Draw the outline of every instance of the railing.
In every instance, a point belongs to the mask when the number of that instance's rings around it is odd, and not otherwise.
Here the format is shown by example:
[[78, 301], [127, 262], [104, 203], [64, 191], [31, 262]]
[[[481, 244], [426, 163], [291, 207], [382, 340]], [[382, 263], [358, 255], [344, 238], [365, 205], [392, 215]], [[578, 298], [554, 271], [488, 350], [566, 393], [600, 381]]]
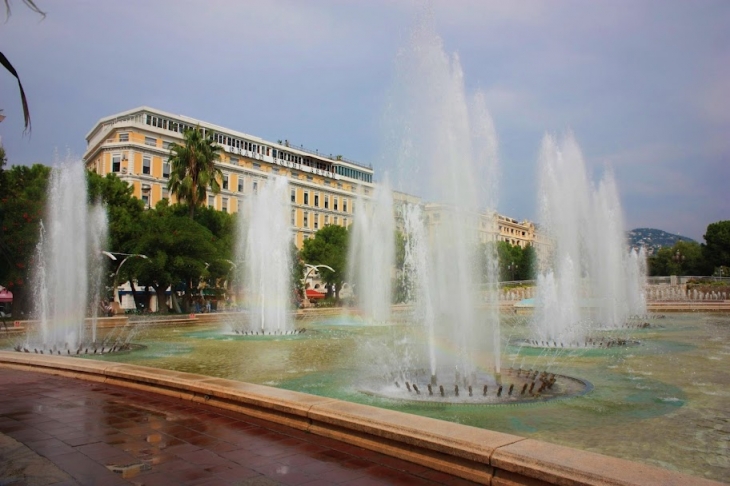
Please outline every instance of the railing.
[[340, 155], [334, 156], [332, 154], [326, 155], [321, 153], [317, 150], [313, 150], [306, 148], [302, 145], [298, 146], [290, 144], [288, 141], [283, 141], [285, 142], [279, 144], [286, 147], [291, 148], [320, 157], [326, 158], [332, 161], [336, 162], [341, 161], [371, 170], [373, 169], [372, 164], [366, 165], [348, 158], [344, 157]]
[[[699, 276], [656, 276], [652, 277], [647, 277], [647, 284], [652, 285], [672, 285], [676, 283], [684, 284], [692, 280], [706, 281], [730, 283], [730, 277]], [[673, 279], [677, 279], [674, 282]]]

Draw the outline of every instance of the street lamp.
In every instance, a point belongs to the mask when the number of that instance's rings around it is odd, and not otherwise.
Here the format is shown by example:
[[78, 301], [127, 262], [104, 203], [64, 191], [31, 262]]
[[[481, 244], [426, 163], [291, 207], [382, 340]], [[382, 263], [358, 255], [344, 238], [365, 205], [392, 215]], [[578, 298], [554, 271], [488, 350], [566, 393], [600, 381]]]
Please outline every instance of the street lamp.
[[515, 279], [515, 272], [518, 268], [518, 264], [511, 262], [508, 266], [508, 270], [511, 271], [512, 279], [513, 282]]
[[117, 291], [118, 287], [118, 277], [120, 270], [126, 261], [131, 258], [136, 257], [147, 259], [149, 258], [145, 255], [141, 254], [133, 254], [114, 252], [102, 251], [102, 254], [114, 261], [118, 261], [117, 255], [125, 257], [118, 266], [116, 271], [114, 275], [113, 288], [113, 294], [114, 302], [119, 304], [118, 293]]
[[304, 264], [304, 265], [307, 270], [304, 277], [303, 282], [304, 288], [305, 286], [303, 301], [305, 304], [309, 304], [309, 300], [306, 294], [306, 286], [307, 280], [312, 272], [316, 271], [320, 268], [325, 268], [333, 272], [336, 271], [329, 266], [323, 264], [317, 265]]

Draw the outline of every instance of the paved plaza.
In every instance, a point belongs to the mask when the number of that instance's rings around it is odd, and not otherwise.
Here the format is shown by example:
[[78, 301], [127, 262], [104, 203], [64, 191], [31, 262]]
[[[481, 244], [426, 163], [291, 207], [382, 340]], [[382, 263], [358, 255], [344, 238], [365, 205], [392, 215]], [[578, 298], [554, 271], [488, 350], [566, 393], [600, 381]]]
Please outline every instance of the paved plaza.
[[0, 485], [150, 485], [341, 485], [358, 486], [391, 484], [406, 485], [468, 485], [475, 484], [437, 471], [344, 443], [213, 407], [120, 387], [39, 373], [0, 368]]

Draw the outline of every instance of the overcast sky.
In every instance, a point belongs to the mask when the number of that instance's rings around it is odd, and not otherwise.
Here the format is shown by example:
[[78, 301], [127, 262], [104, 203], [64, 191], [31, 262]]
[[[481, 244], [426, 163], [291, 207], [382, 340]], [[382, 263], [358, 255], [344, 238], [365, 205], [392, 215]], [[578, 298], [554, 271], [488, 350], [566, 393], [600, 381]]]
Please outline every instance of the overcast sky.
[[[48, 15], [43, 19], [15, 0], [11, 17], [0, 28], [0, 49], [19, 71], [31, 107], [33, 134], [23, 136], [22, 115], [15, 78], [0, 71], [1, 107], [7, 117], [0, 129], [10, 164], [54, 163], [54, 152], [84, 155], [86, 134], [100, 118], [143, 105], [182, 114], [275, 141], [279, 139], [374, 165], [377, 175], [391, 169], [378, 156], [381, 146], [380, 128], [387, 92], [393, 82], [396, 53], [405, 43], [421, 5], [411, 0], [236, 0], [35, 1]], [[483, 89], [498, 135], [501, 172], [498, 210], [516, 219], [534, 219], [538, 152], [543, 134], [572, 130], [584, 153], [590, 174], [597, 180], [607, 164], [612, 167], [618, 183], [627, 228], [655, 227], [701, 240], [708, 223], [730, 219], [730, 1], [674, 0], [539, 1], [433, 0], [432, 5], [437, 31], [447, 52], [459, 54], [467, 90]]]

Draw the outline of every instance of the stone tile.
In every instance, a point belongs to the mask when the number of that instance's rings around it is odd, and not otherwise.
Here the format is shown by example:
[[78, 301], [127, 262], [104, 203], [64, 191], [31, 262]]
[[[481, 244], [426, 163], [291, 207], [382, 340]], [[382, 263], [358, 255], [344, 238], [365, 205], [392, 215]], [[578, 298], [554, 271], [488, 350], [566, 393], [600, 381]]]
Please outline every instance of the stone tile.
[[27, 446], [38, 454], [45, 457], [52, 457], [58, 455], [69, 453], [74, 451], [74, 448], [57, 439], [52, 438], [38, 441], [25, 442]]
[[227, 464], [231, 462], [231, 461], [220, 456], [208, 450], [200, 449], [192, 452], [177, 454], [181, 459], [193, 464], [209, 466]]
[[128, 483], [100, 464], [92, 460], [79, 452], [74, 452], [53, 457], [53, 463], [66, 472], [76, 480], [83, 484], [90, 484], [119, 485], [127, 485]]
[[238, 481], [249, 478], [260, 476], [260, 473], [252, 469], [232, 463], [228, 465], [220, 465], [207, 468], [208, 471], [213, 475], [227, 481]]

